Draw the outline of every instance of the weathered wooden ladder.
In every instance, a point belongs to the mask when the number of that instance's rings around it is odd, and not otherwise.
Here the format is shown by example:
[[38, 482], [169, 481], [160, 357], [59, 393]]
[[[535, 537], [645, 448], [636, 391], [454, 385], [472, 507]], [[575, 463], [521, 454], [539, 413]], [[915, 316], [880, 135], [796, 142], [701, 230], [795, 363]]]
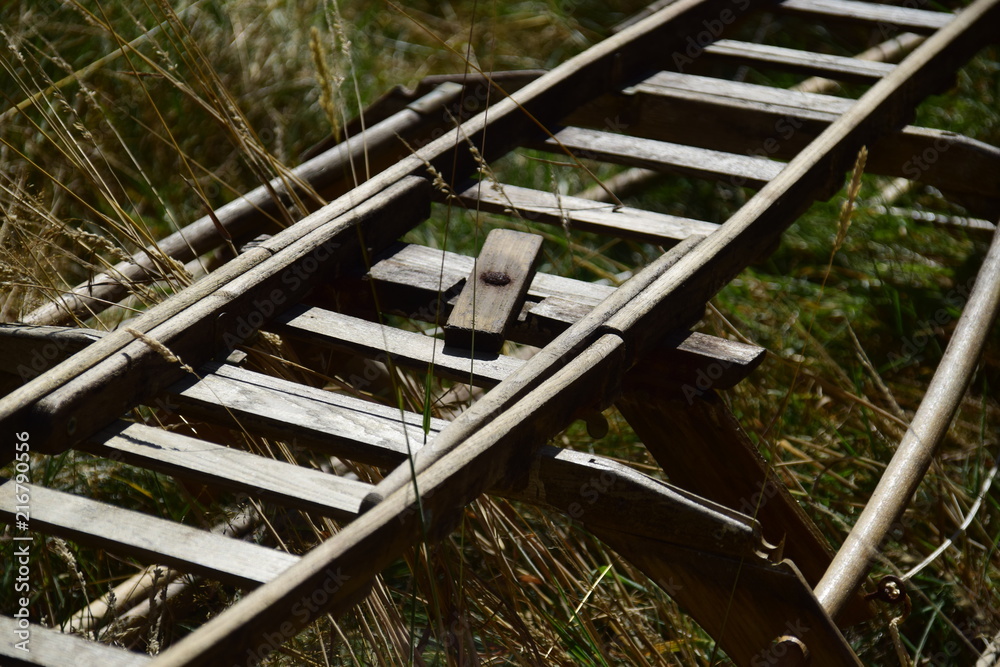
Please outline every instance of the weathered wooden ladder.
[[[958, 67], [998, 34], [1000, 0], [980, 0], [956, 14], [845, 0], [677, 0], [548, 73], [431, 82], [419, 95], [387, 97], [376, 111], [364, 144], [378, 173], [351, 189], [340, 169], [362, 149], [361, 137], [327, 149], [295, 173], [332, 201], [279, 233], [249, 245], [237, 257], [116, 331], [105, 334], [46, 326], [102, 309], [124, 297], [121, 279], [156, 276], [160, 251], [187, 263], [220, 243], [212, 220], [201, 220], [146, 254], [3, 330], [3, 370], [18, 374], [38, 351], [65, 359], [0, 400], [2, 432], [22, 435], [33, 452], [54, 455], [71, 448], [344, 521], [345, 527], [302, 557], [30, 484], [31, 528], [251, 590], [243, 599], [155, 658], [97, 644], [34, 625], [30, 656], [8, 645], [18, 621], [3, 617], [3, 664], [76, 665], [239, 665], [274, 648], [323, 613], [343, 612], [365, 596], [374, 577], [415, 543], [447, 536], [467, 504], [487, 492], [562, 509], [657, 582], [681, 582], [669, 590], [738, 665], [759, 657], [810, 658], [813, 665], [860, 664], [833, 619], [859, 619], [867, 613], [853, 580], [833, 602], [813, 593], [831, 564], [832, 552], [716, 394], [745, 378], [763, 358], [759, 348], [688, 331], [720, 288], [777, 244], [782, 233], [813, 201], [834, 195], [862, 146], [869, 146], [868, 172], [919, 178], [989, 220], [1000, 214], [1000, 150], [951, 133], [906, 125], [919, 101], [945, 87]], [[480, 168], [521, 146], [750, 187], [758, 192], [723, 225], [473, 179]], [[397, 240], [428, 217], [432, 202], [515, 216], [525, 225], [552, 224], [658, 244], [671, 249], [616, 288], [533, 271], [537, 235], [491, 236], [478, 260]], [[898, 66], [723, 39], [735, 25], [758, 12], [775, 12], [928, 35]], [[370, 485], [125, 418], [139, 405], [166, 420], [175, 414], [390, 470], [381, 483]], [[451, 422], [400, 411], [356, 396], [384, 364], [489, 388]], [[675, 484], [661, 483], [610, 459], [545, 445], [561, 429], [614, 403]], [[330, 392], [245, 367], [239, 348], [262, 330], [278, 335], [293, 349], [370, 360], [344, 372], [355, 392]], [[690, 73], [721, 60], [869, 84], [859, 100], [767, 87]], [[290, 204], [286, 183], [278, 183], [279, 202], [263, 188], [217, 212], [236, 239], [257, 236], [278, 207]], [[451, 315], [443, 340], [385, 325], [382, 312], [436, 323]], [[20, 502], [17, 478], [0, 484], [0, 515], [14, 525]], [[527, 361], [500, 353], [504, 339], [542, 348]], [[581, 498], [582, 485], [595, 477], [608, 481], [597, 503]], [[489, 90], [490, 112], [451, 122]], [[932, 153], [935, 159], [913, 175], [911, 158]], [[420, 149], [399, 156], [398, 134]], [[302, 605], [324, 591], [320, 607]]]

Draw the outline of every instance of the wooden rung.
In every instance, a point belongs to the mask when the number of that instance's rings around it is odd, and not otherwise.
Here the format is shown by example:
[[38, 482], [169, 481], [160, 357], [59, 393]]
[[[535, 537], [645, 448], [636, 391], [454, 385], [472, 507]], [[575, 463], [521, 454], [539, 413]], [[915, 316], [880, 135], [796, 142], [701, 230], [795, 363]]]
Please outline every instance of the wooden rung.
[[150, 664], [152, 656], [142, 654], [103, 644], [31, 622], [26, 629], [29, 634], [29, 640], [25, 645], [27, 650], [18, 649], [17, 644], [21, 641], [17, 632], [23, 629], [17, 619], [0, 614], [0, 634], [4, 638], [0, 643], [0, 663], [5, 667], [63, 667], [69, 664], [81, 666], [99, 665], [103, 667], [136, 667]]
[[522, 220], [562, 226], [567, 224], [571, 229], [631, 238], [647, 242], [669, 245], [694, 235], [707, 235], [719, 228], [717, 224], [698, 220], [598, 202], [583, 198], [563, 195], [504, 184], [501, 189], [492, 184], [483, 183], [472, 187], [459, 194], [459, 198], [469, 207], [497, 214], [512, 215]]
[[120, 422], [99, 433], [84, 445], [90, 453], [187, 479], [195, 480], [213, 487], [231, 489], [283, 505], [338, 518], [349, 518], [357, 516], [361, 500], [371, 488], [369, 484], [272, 459], [141, 424]]
[[[576, 125], [603, 128], [607, 117], [619, 117], [628, 123], [628, 133], [662, 141], [682, 142], [722, 151], [766, 156], [779, 159], [791, 159], [851, 107], [852, 100], [831, 96], [673, 72], [660, 72], [625, 90], [622, 95], [608, 96], [579, 110], [564, 121]], [[936, 187], [963, 204], [975, 215], [990, 218], [1000, 209], [1000, 149], [951, 132], [908, 125], [901, 130], [886, 134], [869, 149], [867, 172], [914, 179]]]
[[678, 144], [583, 128], [567, 127], [543, 142], [540, 146], [546, 150], [562, 152], [569, 150], [578, 158], [590, 158], [630, 166], [670, 172], [695, 177], [734, 181], [752, 188], [758, 189], [777, 176], [784, 164], [766, 158], [735, 154]]
[[[185, 572], [248, 588], [268, 582], [297, 561], [298, 557], [284, 552], [197, 529], [170, 521], [123, 509], [101, 502], [31, 484], [31, 530], [50, 533], [84, 544], [129, 555], [149, 563], [165, 564]], [[0, 518], [13, 523], [16, 514], [15, 481], [11, 480], [0, 486]]]
[[893, 70], [894, 65], [882, 62], [845, 57], [727, 39], [722, 39], [705, 47], [705, 53], [715, 57], [733, 60], [744, 65], [757, 66], [764, 65], [813, 76], [820, 76], [848, 81], [872, 82], [880, 79]]
[[393, 364], [425, 372], [433, 362], [432, 371], [434, 375], [479, 386], [494, 386], [523, 364], [523, 360], [503, 355], [471, 355], [445, 346], [442, 340], [427, 335], [386, 326], [340, 313], [315, 307], [294, 306], [277, 318], [271, 328], [275, 332], [299, 340], [322, 345], [384, 361], [391, 358]]
[[[241, 428], [260, 435], [311, 446], [336, 456], [387, 467], [397, 465], [425, 439], [422, 415], [407, 412], [402, 417], [397, 409], [223, 364], [209, 363], [198, 370], [199, 379], [183, 381], [170, 388], [169, 405], [174, 405], [185, 414], [199, 416], [211, 422], [232, 428]], [[431, 419], [431, 432], [439, 431], [447, 423], [443, 420]]]
[[[434, 321], [434, 311], [407, 311], [411, 304], [433, 301], [438, 293], [438, 276], [446, 276], [442, 288], [445, 292], [472, 264], [471, 258], [460, 254], [445, 252], [416, 245], [406, 245], [398, 248], [389, 256], [376, 263], [369, 273], [380, 296], [380, 306], [426, 321]], [[712, 375], [710, 385], [717, 389], [729, 388], [749, 374], [762, 360], [765, 354], [762, 348], [694, 332], [679, 332], [664, 340], [661, 356], [665, 379], [669, 377], [681, 386], [686, 383], [699, 390], [704, 388], [707, 374]], [[527, 294], [532, 300], [526, 309], [525, 319], [512, 334], [511, 339], [531, 344], [544, 345], [590, 311], [607, 296], [614, 292], [614, 287], [579, 281], [538, 272]]]
[[955, 16], [954, 14], [852, 0], [784, 0], [776, 6], [782, 12], [813, 17], [819, 16], [856, 22], [871, 23], [919, 33], [932, 33], [948, 24]]
[[541, 250], [542, 236], [504, 229], [493, 229], [489, 234], [445, 325], [445, 343], [450, 346], [493, 353], [499, 352], [510, 328], [520, 312], [528, 288], [535, 273], [535, 264]]

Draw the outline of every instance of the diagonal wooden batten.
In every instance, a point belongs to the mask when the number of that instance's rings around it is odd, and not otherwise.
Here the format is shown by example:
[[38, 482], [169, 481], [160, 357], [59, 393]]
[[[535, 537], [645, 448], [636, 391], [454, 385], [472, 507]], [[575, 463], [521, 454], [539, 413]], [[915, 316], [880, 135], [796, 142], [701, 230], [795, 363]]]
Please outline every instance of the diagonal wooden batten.
[[535, 267], [542, 245], [542, 236], [498, 228], [491, 230], [445, 325], [445, 343], [449, 346], [498, 354], [519, 313], [529, 286], [535, 274]]
[[[725, 0], [681, 0], [670, 7], [629, 28], [563, 64], [432, 143], [379, 174], [308, 218], [272, 238], [267, 244], [270, 250], [262, 248], [246, 253], [202, 281], [147, 312], [133, 325], [143, 333], [149, 333], [154, 327], [165, 323], [190, 305], [218, 291], [286, 245], [300, 238], [317, 226], [346, 213], [361, 202], [374, 202], [380, 195], [397, 194], [400, 181], [411, 175], [427, 176], [428, 164], [447, 178], [463, 179], [478, 168], [476, 158], [463, 147], [467, 137], [480, 137], [488, 126], [492, 137], [482, 155], [488, 160], [508, 152], [528, 134], [543, 133], [538, 124], [553, 123], [584, 102], [649, 72], [650, 67], [666, 49], [683, 47], [683, 35], [701, 29], [701, 22], [731, 5]], [[111, 335], [0, 401], [0, 425], [9, 430], [22, 430], [28, 426], [38, 432], [39, 449], [65, 447], [87, 435], [79, 430], [82, 425], [65, 414], [66, 395], [41, 406], [42, 399], [133, 342], [129, 333], [122, 331]], [[97, 371], [97, 381], [105, 383], [127, 377], [136, 380], [123, 366], [136, 367], [119, 356], [117, 368]], [[154, 366], [168, 379], [176, 379], [176, 372], [133, 346], [144, 370]], [[98, 415], [87, 415], [91, 433], [108, 424], [116, 416], [97, 419]], [[72, 400], [79, 400], [81, 390], [93, 393], [93, 378], [88, 378], [89, 384], [67, 392]], [[401, 213], [420, 212], [422, 207], [400, 205]], [[139, 387], [131, 385], [125, 392], [140, 392]], [[387, 224], [385, 232], [400, 231]], [[8, 459], [11, 452], [4, 451], [2, 460]], [[198, 352], [205, 352], [204, 338]], [[196, 365], [205, 359], [192, 359]], [[62, 445], [53, 444], [56, 436]]]
[[975, 371], [986, 340], [1000, 311], [1000, 234], [996, 233], [961, 317], [917, 412], [863, 511], [816, 589], [817, 597], [832, 616], [839, 612], [867, 575], [871, 562], [879, 554], [881, 545], [895, 525], [930, 466], [935, 451], [948, 429]]
[[[307, 218], [139, 317], [131, 328], [166, 346], [173, 354], [189, 365], [198, 365], [223, 350], [235, 348], [288, 303], [295, 303], [311, 286], [345, 268], [340, 261], [360, 263], [359, 227], [363, 227], [365, 244], [383, 248], [427, 214], [429, 205], [426, 180], [414, 177], [405, 179], [372, 199], [343, 198]], [[181, 367], [126, 330], [111, 333], [0, 400], [0, 423], [16, 431], [31, 431], [34, 451], [59, 452], [109, 424], [131, 407], [185, 375]]]

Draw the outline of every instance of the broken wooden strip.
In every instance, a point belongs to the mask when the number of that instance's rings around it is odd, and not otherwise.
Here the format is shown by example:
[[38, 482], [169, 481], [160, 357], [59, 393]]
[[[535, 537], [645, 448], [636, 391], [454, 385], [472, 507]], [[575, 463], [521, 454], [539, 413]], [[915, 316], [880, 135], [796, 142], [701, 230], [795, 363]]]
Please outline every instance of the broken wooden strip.
[[[851, 100], [832, 96], [662, 71], [618, 95], [604, 97], [568, 116], [566, 123], [603, 129], [607, 117], [619, 117], [630, 134], [657, 140], [688, 143], [710, 149], [790, 160], [850, 108]], [[868, 172], [917, 180], [938, 188], [977, 214], [992, 219], [1000, 210], [1000, 149], [949, 131], [909, 126], [875, 139], [869, 149]], [[733, 179], [733, 185], [742, 185], [739, 179]]]
[[560, 152], [568, 150], [578, 158], [584, 158], [702, 178], [731, 181], [738, 180], [748, 187], [758, 189], [779, 174], [784, 164], [764, 157], [742, 155], [590, 129], [569, 126], [537, 145], [549, 151]]
[[714, 223], [598, 202], [588, 199], [535, 190], [506, 184], [500, 190], [495, 184], [483, 182], [472, 186], [457, 196], [471, 209], [512, 216], [527, 222], [537, 222], [561, 226], [566, 225], [571, 229], [629, 238], [647, 242], [668, 245], [693, 235], [709, 234], [719, 226]]
[[[719, 389], [730, 388], [749, 374], [763, 360], [765, 352], [762, 348], [694, 332], [679, 332], [666, 337], [656, 356], [656, 362], [663, 370], [663, 379], [681, 385], [689, 385], [696, 390], [703, 388], [706, 382]], [[541, 300], [529, 303], [521, 321], [511, 335], [512, 340], [541, 346], [546, 344], [571, 325], [588, 314], [601, 300], [614, 292], [615, 288], [537, 272], [528, 294], [530, 298]], [[430, 309], [407, 311], [415, 303], [433, 302], [437, 295], [436, 284], [442, 268], [442, 251], [415, 245], [402, 247], [375, 265], [371, 271], [382, 307], [420, 320], [434, 322], [436, 314]], [[443, 260], [446, 290], [450, 288], [448, 281], [460, 277], [465, 267], [471, 267], [471, 258], [453, 253], [445, 253]]]
[[[240, 429], [291, 443], [310, 446], [332, 455], [381, 466], [395, 466], [424, 441], [423, 416], [370, 402], [223, 364], [210, 363], [199, 369], [200, 379], [183, 381], [169, 389], [169, 405], [174, 405], [185, 414], [199, 416], [219, 425]], [[442, 419], [431, 419], [431, 430], [435, 433], [447, 424]]]
[[96, 455], [175, 476], [204, 483], [212, 487], [229, 489], [287, 506], [338, 518], [351, 518], [357, 515], [361, 500], [370, 489], [371, 485], [315, 470], [144, 425], [120, 422], [98, 433], [83, 445], [86, 450]]
[[[96, 666], [105, 667], [135, 667], [151, 664], [151, 656], [100, 643], [34, 623], [21, 624], [17, 619], [0, 614], [0, 633], [4, 638], [0, 643], [0, 663], [6, 667], [65, 667], [70, 664], [80, 667]], [[17, 646], [21, 639], [21, 631], [26, 641], [23, 650]]]
[[525, 362], [520, 359], [504, 355], [477, 354], [472, 356], [446, 348], [443, 341], [428, 335], [394, 328], [324, 309], [296, 306], [289, 309], [275, 320], [269, 328], [284, 336], [362, 355], [379, 362], [386, 362], [424, 372], [429, 369], [438, 376], [479, 386], [494, 386]]
[[529, 285], [534, 277], [537, 259], [541, 250], [542, 236], [504, 229], [492, 229], [489, 234], [444, 327], [446, 344], [458, 348], [498, 353], [502, 347], [512, 324], [519, 313]]
[[907, 7], [852, 0], [783, 0], [775, 7], [781, 12], [815, 19], [819, 17], [874, 24], [881, 28], [896, 28], [918, 33], [932, 33], [948, 25], [957, 15], [950, 13], [929, 11]]
[[[137, 512], [120, 509], [109, 504], [31, 484], [31, 529], [51, 533], [79, 543], [132, 556], [144, 561], [165, 564], [182, 571], [250, 589], [271, 580], [298, 561], [298, 557], [284, 552], [201, 530]], [[15, 517], [15, 482], [11, 480], [0, 486], [0, 518], [13, 522]]]
[[[362, 261], [361, 238], [370, 250], [386, 247], [418, 220], [422, 220], [429, 210], [429, 183], [420, 177], [407, 177], [366, 202], [339, 200], [266, 241], [261, 247], [245, 253], [196, 284], [139, 316], [130, 328], [148, 339], [140, 341], [128, 330], [114, 332], [0, 400], [0, 422], [17, 431], [31, 431], [34, 452], [59, 452], [111, 423], [132, 406], [162, 390], [186, 374], [180, 364], [146, 341], [155, 340], [184, 362], [195, 367], [224, 350], [232, 350], [289, 303], [295, 303], [311, 286]], [[99, 392], [102, 400], [95, 403], [91, 397]]]
[[771, 67], [812, 76], [819, 76], [846, 81], [856, 81], [867, 83], [878, 80], [892, 71], [893, 65], [882, 62], [826, 54], [728, 39], [721, 39], [705, 47], [705, 53], [715, 58], [723, 59], [754, 67]]

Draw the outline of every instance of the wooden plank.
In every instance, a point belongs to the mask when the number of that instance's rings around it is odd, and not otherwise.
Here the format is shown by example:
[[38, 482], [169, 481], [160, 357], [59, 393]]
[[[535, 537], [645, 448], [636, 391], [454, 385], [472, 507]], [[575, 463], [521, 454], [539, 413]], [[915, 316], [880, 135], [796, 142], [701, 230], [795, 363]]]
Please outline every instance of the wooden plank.
[[[425, 440], [422, 415], [407, 412], [402, 415], [397, 409], [223, 364], [209, 363], [199, 370], [200, 379], [187, 379], [170, 388], [170, 402], [186, 415], [197, 416], [225, 427], [243, 429], [280, 440], [313, 447], [332, 455], [382, 466], [396, 466]], [[436, 433], [447, 424], [442, 420], [434, 418], [431, 422], [431, 432]]]
[[1000, 18], [1000, 0], [977, 0], [946, 27], [927, 40], [833, 123], [719, 229], [658, 279], [656, 285], [638, 295], [628, 308], [615, 313], [605, 324], [605, 330], [619, 332], [630, 340], [638, 358], [645, 356], [644, 348], [657, 338], [657, 332], [677, 329], [685, 311], [713, 295], [751, 261], [771, 248], [783, 231], [817, 198], [829, 198], [842, 184], [843, 174], [855, 161], [858, 150], [892, 128], [902, 125], [920, 100], [938, 89], [943, 78], [993, 37], [992, 28]]
[[499, 353], [512, 324], [520, 311], [529, 285], [535, 275], [535, 265], [541, 250], [542, 236], [498, 228], [491, 230], [445, 325], [445, 341], [447, 345], [470, 350], [480, 349], [488, 353]]
[[84, 449], [96, 455], [206, 484], [214, 488], [230, 489], [286, 506], [338, 518], [352, 518], [358, 514], [361, 500], [371, 488], [369, 484], [276, 460], [145, 425], [120, 422], [100, 432], [84, 444]]
[[712, 232], [719, 226], [715, 223], [598, 202], [578, 197], [568, 196], [505, 184], [500, 191], [494, 184], [476, 184], [457, 196], [468, 207], [496, 214], [512, 215], [521, 220], [568, 227], [573, 230], [592, 232], [628, 238], [669, 246], [692, 235], [704, 235]]
[[290, 338], [362, 355], [379, 362], [386, 362], [420, 371], [430, 370], [434, 375], [479, 386], [494, 386], [524, 363], [521, 359], [504, 355], [489, 355], [479, 351], [474, 355], [446, 348], [442, 341], [429, 335], [397, 329], [340, 313], [314, 307], [294, 306], [277, 318], [268, 329]]
[[[4, 638], [0, 643], [0, 662], [6, 667], [64, 667], [68, 664], [84, 667], [96, 665], [103, 667], [133, 667], [150, 664], [151, 656], [103, 644], [34, 623], [30, 623], [25, 629], [18, 620], [4, 615], [0, 615], [0, 633]], [[22, 640], [19, 632], [27, 632], [26, 650], [18, 649], [16, 644]]]
[[876, 25], [880, 28], [896, 28], [918, 33], [931, 33], [949, 24], [954, 19], [955, 14], [853, 0], [783, 0], [776, 6], [780, 12], [795, 15], [799, 15], [814, 19], [819, 18], [829, 18]]
[[737, 179], [748, 187], [759, 188], [775, 177], [782, 170], [783, 164], [764, 157], [742, 155], [584, 128], [567, 127], [537, 146], [550, 151], [570, 150], [579, 158], [601, 160], [613, 163], [697, 177], [731, 181]]
[[[765, 352], [762, 348], [694, 332], [675, 332], [665, 337], [654, 361], [663, 372], [663, 380], [702, 389], [706, 382], [719, 389], [730, 388], [749, 374], [763, 360]], [[443, 266], [445, 292], [452, 288], [451, 279], [458, 280], [463, 268], [471, 265], [471, 259], [461, 255], [434, 250], [421, 246], [411, 245], [399, 248], [371, 268], [382, 307], [424, 321], [435, 322], [436, 312], [432, 308], [411, 310], [414, 303], [434, 303], [437, 296], [437, 280]], [[523, 320], [510, 336], [515, 341], [544, 346], [571, 325], [589, 313], [601, 300], [614, 292], [615, 288], [537, 272], [529, 292], [529, 299], [541, 299], [528, 304]]]
[[847, 81], [855, 81], [865, 83], [876, 81], [891, 72], [894, 66], [888, 63], [826, 54], [728, 39], [721, 39], [705, 47], [705, 53], [715, 58], [722, 59], [754, 67], [772, 67], [792, 72]]
[[[851, 99], [672, 72], [661, 72], [626, 90], [622, 95], [604, 97], [565, 118], [567, 124], [603, 128], [607, 117], [618, 117], [628, 133], [662, 141], [682, 142], [716, 150], [790, 160], [850, 108]], [[941, 189], [949, 198], [966, 206], [976, 214], [990, 219], [1000, 212], [1000, 148], [944, 130], [907, 126], [873, 139], [866, 168], [869, 173], [906, 177]], [[741, 179], [735, 178], [731, 182], [739, 187]]]
[[[197, 529], [137, 512], [120, 509], [112, 505], [31, 484], [31, 530], [55, 534], [80, 543], [132, 556], [147, 562], [166, 564], [179, 570], [250, 589], [271, 580], [298, 561], [298, 557], [284, 552]], [[0, 486], [0, 517], [9, 522], [15, 520], [15, 482], [9, 481]]]
[[[366, 592], [371, 577], [398, 557], [399, 553], [419, 539], [440, 540], [460, 519], [464, 505], [501, 479], [512, 479], [524, 473], [533, 450], [564, 425], [592, 397], [613, 391], [613, 376], [622, 361], [620, 340], [613, 336], [603, 336], [529, 393], [498, 418], [486, 424], [419, 477], [420, 502], [408, 485], [302, 557], [297, 567], [290, 568], [269, 585], [257, 589], [157, 657], [153, 664], [162, 667], [198, 664], [209, 665], [250, 650], [257, 654], [277, 648], [259, 639], [277, 623], [288, 622], [287, 638], [322, 613], [340, 613]], [[303, 611], [301, 601], [309, 599], [318, 588], [330, 594], [325, 604]]]
[[[360, 241], [377, 250], [394, 241], [404, 230], [429, 213], [428, 184], [425, 179], [410, 177], [388, 188], [381, 196], [368, 200], [339, 200], [273, 237], [182, 292], [144, 313], [133, 322], [132, 329], [164, 346], [184, 362], [196, 366], [223, 350], [232, 350], [283, 307], [298, 300], [314, 283], [334, 277], [353, 263], [362, 263]], [[177, 361], [127, 330], [115, 331], [0, 400], [0, 422], [15, 430], [31, 432], [34, 452], [59, 452], [108, 425], [132, 406], [178, 380], [186, 373]], [[95, 403], [91, 398], [98, 393], [103, 400]]]

